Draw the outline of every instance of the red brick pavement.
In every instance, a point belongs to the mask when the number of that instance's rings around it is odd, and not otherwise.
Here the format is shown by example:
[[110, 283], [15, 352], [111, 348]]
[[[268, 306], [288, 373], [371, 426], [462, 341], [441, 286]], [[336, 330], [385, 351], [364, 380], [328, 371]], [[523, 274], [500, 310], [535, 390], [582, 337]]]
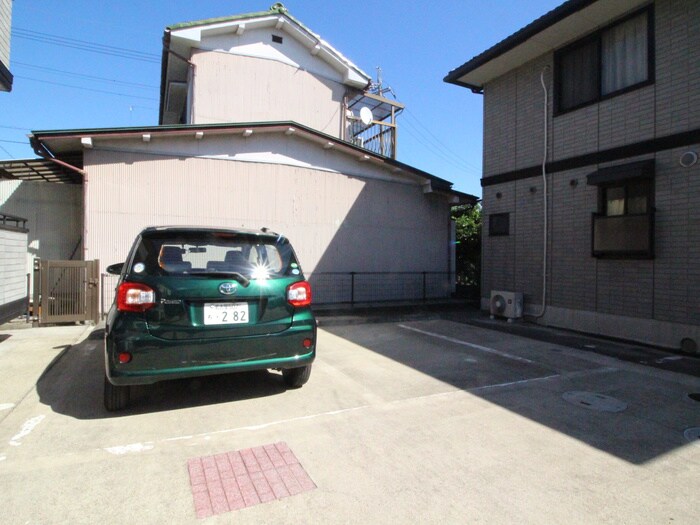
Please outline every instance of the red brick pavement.
[[285, 442], [273, 444], [188, 460], [188, 468], [196, 515], [199, 519], [279, 499], [315, 489], [316, 486]]

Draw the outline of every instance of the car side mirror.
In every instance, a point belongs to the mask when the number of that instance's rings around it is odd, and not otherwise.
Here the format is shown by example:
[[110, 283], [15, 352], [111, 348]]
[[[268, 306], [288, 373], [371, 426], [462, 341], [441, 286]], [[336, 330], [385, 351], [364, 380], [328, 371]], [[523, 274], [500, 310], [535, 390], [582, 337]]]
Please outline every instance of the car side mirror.
[[125, 262], [120, 262], [122, 263], [118, 263], [110, 265], [106, 268], [107, 273], [115, 275], [120, 275], [124, 266]]

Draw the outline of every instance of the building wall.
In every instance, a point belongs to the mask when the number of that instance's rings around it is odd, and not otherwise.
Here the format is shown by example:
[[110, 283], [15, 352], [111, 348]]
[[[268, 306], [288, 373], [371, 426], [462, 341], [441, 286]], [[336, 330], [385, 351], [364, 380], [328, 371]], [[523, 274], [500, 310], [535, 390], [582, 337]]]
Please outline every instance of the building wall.
[[27, 242], [27, 231], [19, 228], [11, 228], [0, 226], [0, 324], [25, 312], [27, 301], [27, 277], [26, 264]]
[[31, 271], [33, 258], [66, 260], [71, 259], [80, 260], [82, 256], [82, 244], [83, 222], [82, 215], [83, 187], [79, 185], [11, 180], [0, 180], [0, 212], [21, 217], [27, 219], [29, 259], [27, 265], [27, 271]]
[[140, 141], [124, 142], [97, 146], [85, 153], [85, 164], [88, 174], [85, 206], [86, 224], [85, 255], [87, 259], [100, 259], [102, 269], [110, 264], [123, 261], [137, 233], [145, 226], [187, 224], [256, 229], [267, 227], [291, 239], [307, 277], [329, 272], [451, 272], [450, 251], [449, 204], [445, 198], [423, 193], [423, 188], [410, 176], [393, 174], [381, 167], [301, 139], [278, 133], [241, 138], [175, 138], [146, 144]]
[[7, 67], [9, 67], [10, 61], [10, 43], [12, 4], [12, 0], [0, 0], [0, 61]]
[[[700, 152], [699, 143], [603, 164], [594, 164], [548, 174], [548, 234], [547, 311], [543, 323], [677, 347], [684, 336], [700, 341], [700, 212], [700, 164], [685, 169], [678, 163], [683, 152]], [[539, 76], [543, 74], [551, 96], [553, 53], [548, 53], [484, 86], [484, 189], [483, 306], [487, 308], [490, 289], [518, 290], [525, 293], [526, 312], [537, 313], [541, 310], [543, 255], [543, 183], [541, 175], [490, 186], [489, 177], [526, 168], [537, 168], [543, 159], [544, 95]], [[700, 128], [700, 2], [660, 0], [655, 3], [655, 82], [651, 85], [557, 116], [552, 116], [553, 104], [549, 97], [547, 150], [549, 163]], [[598, 188], [586, 184], [586, 176], [602, 167], [655, 158], [655, 258], [651, 260], [608, 260], [591, 256], [591, 214], [598, 210]], [[505, 237], [488, 237], [488, 214], [510, 212], [511, 234]]]
[[0, 91], [7, 91], [11, 90], [11, 76], [8, 77], [10, 66], [10, 41], [11, 29], [12, 7], [12, 0], [0, 0]]
[[283, 33], [283, 44], [272, 43], [270, 30], [247, 31], [241, 36], [230, 35], [206, 38], [202, 44], [205, 49], [194, 49], [191, 59], [195, 66], [195, 80], [193, 84], [193, 123], [198, 124], [230, 122], [294, 121], [337, 137], [341, 137], [342, 103], [347, 87], [343, 83], [342, 75], [310, 52], [292, 37]]

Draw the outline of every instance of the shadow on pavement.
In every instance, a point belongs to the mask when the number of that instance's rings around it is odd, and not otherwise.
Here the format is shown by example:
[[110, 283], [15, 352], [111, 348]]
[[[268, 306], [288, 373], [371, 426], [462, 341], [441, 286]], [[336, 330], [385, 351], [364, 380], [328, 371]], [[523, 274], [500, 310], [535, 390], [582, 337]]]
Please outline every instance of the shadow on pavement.
[[144, 386], [133, 387], [130, 406], [120, 412], [107, 412], [103, 405], [104, 358], [102, 345], [104, 330], [98, 328], [86, 340], [68, 348], [48, 366], [37, 383], [37, 391], [41, 402], [51, 407], [55, 412], [81, 419], [98, 419], [164, 411], [277, 395], [286, 391], [281, 375], [264, 371], [227, 374], [192, 379], [166, 381]]
[[[690, 376], [662, 373], [650, 368], [635, 369], [620, 362], [600, 363], [600, 359], [587, 359], [585, 352], [566, 349], [552, 344], [455, 323], [441, 324], [424, 323], [385, 324], [345, 325], [328, 326], [324, 329], [335, 335], [474, 395], [526, 418], [633, 464], [642, 464], [685, 446], [692, 446], [684, 437], [684, 430], [700, 425], [700, 404], [689, 397], [689, 392], [700, 391], [700, 379]], [[502, 355], [482, 351], [466, 345], [455, 343], [456, 340], [498, 349]], [[577, 405], [565, 399], [580, 391], [591, 395]], [[623, 403], [619, 411], [609, 410], [616, 399]], [[503, 428], [499, 432], [508, 433], [513, 429]], [[441, 334], [427, 335], [431, 329]], [[514, 440], [527, 438], [513, 435]]]

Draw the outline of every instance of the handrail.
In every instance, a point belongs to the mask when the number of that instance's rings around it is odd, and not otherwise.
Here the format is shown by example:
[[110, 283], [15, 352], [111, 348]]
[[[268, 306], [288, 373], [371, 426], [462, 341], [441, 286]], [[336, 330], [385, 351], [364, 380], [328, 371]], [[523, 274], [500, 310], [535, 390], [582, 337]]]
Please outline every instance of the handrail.
[[0, 213], [0, 221], [3, 226], [7, 226], [9, 222], [15, 222], [14, 227], [19, 228], [26, 229], [26, 224], [28, 221], [28, 219], [22, 217], [10, 215], [11, 214]]

